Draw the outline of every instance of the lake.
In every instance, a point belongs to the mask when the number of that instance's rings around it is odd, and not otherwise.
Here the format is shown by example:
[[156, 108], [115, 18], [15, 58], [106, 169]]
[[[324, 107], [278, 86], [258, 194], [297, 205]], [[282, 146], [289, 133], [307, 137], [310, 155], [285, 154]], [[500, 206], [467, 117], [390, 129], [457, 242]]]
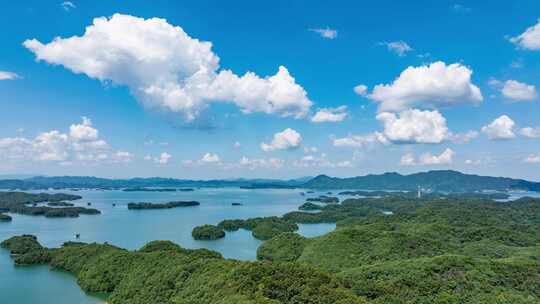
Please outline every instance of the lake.
[[[204, 188], [189, 192], [135, 192], [92, 190], [72, 191], [45, 191], [50, 193], [57, 192], [78, 194], [84, 198], [75, 202], [76, 206], [85, 206], [91, 201], [91, 208], [99, 209], [103, 214], [97, 215], [82, 215], [78, 218], [47, 218], [40, 216], [29, 216], [10, 214], [13, 218], [12, 222], [0, 223], [0, 241], [16, 235], [27, 234], [35, 234], [43, 245], [49, 247], [56, 247], [69, 240], [75, 240], [75, 234], [80, 234], [79, 242], [108, 242], [117, 246], [130, 249], [137, 249], [152, 240], [170, 240], [186, 248], [206, 248], [218, 251], [225, 257], [243, 260], [256, 260], [256, 249], [262, 242], [254, 239], [249, 231], [243, 230], [228, 232], [225, 238], [214, 241], [196, 241], [191, 236], [192, 227], [204, 224], [216, 224], [225, 219], [243, 219], [255, 217], [278, 216], [297, 209], [306, 199], [299, 194], [304, 190], [294, 189], [271, 189], [251, 190], [235, 188]], [[15, 267], [7, 251], [0, 249], [0, 303], [35, 304], [79, 304], [104, 303], [103, 299], [98, 296], [84, 294], [78, 286], [74, 276], [63, 272], [50, 271], [48, 266]], [[201, 206], [154, 210], [127, 210], [128, 202], [166, 202], [175, 200], [195, 200], [200, 202]], [[307, 237], [319, 236], [333, 230], [336, 224], [314, 224], [312, 225], [300, 225], [299, 233]], [[318, 196], [326, 192], [316, 192], [309, 196]], [[241, 203], [243, 206], [232, 206], [231, 203]]]

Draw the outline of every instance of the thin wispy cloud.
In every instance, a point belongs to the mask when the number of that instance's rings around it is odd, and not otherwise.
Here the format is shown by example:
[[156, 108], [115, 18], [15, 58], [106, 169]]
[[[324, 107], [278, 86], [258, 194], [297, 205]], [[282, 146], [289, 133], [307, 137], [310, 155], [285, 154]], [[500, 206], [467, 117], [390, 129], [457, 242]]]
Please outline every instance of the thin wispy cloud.
[[385, 46], [390, 51], [396, 54], [401, 57], [405, 56], [407, 53], [413, 51], [413, 49], [410, 45], [405, 42], [401, 40], [399, 41], [385, 42], [381, 42], [378, 44]]
[[71, 11], [71, 10], [76, 8], [76, 6], [73, 2], [69, 1], [65, 1], [60, 4], [63, 9], [68, 12]]
[[17, 74], [13, 72], [5, 71], [0, 71], [0, 81], [3, 80], [13, 80], [23, 78]]
[[338, 34], [337, 30], [327, 27], [325, 28], [316, 28], [310, 29], [308, 30], [318, 34], [322, 37], [326, 39], [336, 39], [338, 35]]
[[451, 6], [451, 10], [456, 13], [460, 13], [464, 14], [469, 13], [473, 10], [472, 9], [463, 5], [459, 4], [454, 4]]

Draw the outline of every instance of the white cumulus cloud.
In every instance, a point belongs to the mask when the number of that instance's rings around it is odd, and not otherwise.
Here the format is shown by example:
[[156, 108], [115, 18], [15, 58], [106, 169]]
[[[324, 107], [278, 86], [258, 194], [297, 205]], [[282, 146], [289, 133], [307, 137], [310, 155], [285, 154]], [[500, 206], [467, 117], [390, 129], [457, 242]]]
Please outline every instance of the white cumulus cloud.
[[288, 117], [302, 118], [307, 115], [312, 104], [303, 88], [298, 85], [285, 67], [280, 66], [276, 74], [269, 77], [260, 77], [250, 71], [241, 77], [228, 70], [219, 69], [219, 58], [212, 50], [212, 43], [192, 38], [180, 27], [169, 24], [165, 19], [155, 18], [145, 19], [123, 14], [115, 14], [109, 18], [102, 17], [93, 19], [93, 24], [87, 27], [83, 35], [66, 38], [57, 38], [45, 44], [35, 39], [24, 40], [24, 46], [34, 53], [38, 61], [43, 61], [55, 65], [61, 65], [75, 73], [80, 74], [105, 82], [127, 86], [132, 94], [147, 108], [152, 109], [166, 110], [182, 114], [185, 120], [189, 122], [195, 120], [212, 102], [234, 103], [244, 113], [260, 112]]
[[400, 165], [403, 166], [411, 166], [416, 165], [416, 161], [414, 155], [411, 153], [407, 153], [403, 155], [400, 160]]
[[508, 98], [514, 101], [530, 101], [534, 100], [538, 98], [536, 87], [534, 85], [530, 85], [513, 80], [507, 80], [504, 84], [501, 91], [504, 97]]
[[131, 153], [124, 151], [112, 149], [109, 144], [98, 136], [98, 130], [94, 128], [90, 119], [83, 117], [81, 123], [71, 125], [69, 133], [62, 133], [61, 131], [55, 130], [39, 133], [35, 138], [15, 137], [0, 138], [0, 159], [16, 161], [57, 162], [62, 163], [87, 162], [105, 162], [109, 163], [126, 162], [131, 161], [133, 157]]
[[426, 153], [421, 155], [419, 160], [421, 165], [439, 165], [450, 164], [453, 162], [453, 158], [455, 154], [455, 153], [452, 149], [448, 148], [447, 148], [439, 155], [433, 155], [430, 153]]
[[316, 113], [311, 119], [311, 121], [316, 123], [327, 122], [340, 122], [344, 120], [348, 117], [347, 106], [339, 106], [341, 107], [333, 108], [323, 108], [319, 109]]
[[383, 123], [384, 127], [383, 135], [389, 140], [396, 143], [440, 143], [449, 138], [450, 134], [446, 124], [446, 119], [437, 111], [422, 111], [415, 109], [400, 112], [396, 115], [395, 113], [385, 112], [378, 114], [376, 118]]
[[402, 72], [399, 77], [390, 84], [380, 84], [376, 86], [368, 97], [379, 104], [379, 111], [400, 111], [415, 107], [419, 107], [436, 108], [461, 104], [479, 104], [483, 99], [480, 89], [475, 85], [471, 81], [472, 70], [467, 67], [457, 63], [446, 65], [444, 62], [438, 61], [425, 66], [415, 67], [409, 67]]
[[514, 129], [515, 123], [511, 118], [506, 115], [502, 115], [494, 120], [489, 124], [483, 127], [482, 127], [481, 131], [485, 134], [491, 139], [511, 139], [515, 137]]
[[291, 128], [287, 128], [281, 132], [274, 134], [272, 142], [269, 144], [265, 143], [261, 143], [261, 149], [266, 152], [277, 150], [290, 150], [298, 148], [300, 146], [302, 139], [301, 134]]
[[219, 155], [211, 153], [205, 153], [201, 159], [201, 162], [204, 163], [218, 163], [222, 160], [221, 159], [219, 156]]
[[529, 50], [540, 50], [540, 18], [536, 24], [526, 29], [527, 30], [518, 36], [510, 38], [510, 41], [518, 46], [518, 47]]
[[529, 138], [540, 138], [540, 127], [524, 127], [519, 130], [519, 133], [523, 136]]
[[367, 86], [363, 84], [356, 85], [353, 89], [355, 93], [361, 96], [367, 96], [368, 92], [368, 88]]
[[172, 155], [166, 152], [162, 152], [159, 156], [159, 157], [154, 158], [154, 161], [157, 163], [162, 164], [164, 165], [168, 163], [172, 157]]

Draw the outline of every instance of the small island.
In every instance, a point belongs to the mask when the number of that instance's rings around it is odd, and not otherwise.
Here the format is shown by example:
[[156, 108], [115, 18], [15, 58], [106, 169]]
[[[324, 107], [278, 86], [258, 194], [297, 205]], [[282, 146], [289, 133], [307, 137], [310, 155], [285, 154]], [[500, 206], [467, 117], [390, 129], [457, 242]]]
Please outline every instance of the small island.
[[240, 203], [233, 202], [231, 205], [234, 206], [241, 206], [244, 204]]
[[192, 231], [192, 235], [194, 239], [199, 240], [214, 240], [219, 239], [225, 237], [225, 231], [221, 228], [217, 226], [213, 225], [203, 225], [201, 226], [195, 227]]
[[12, 221], [12, 217], [8, 215], [1, 213], [0, 214], [0, 222], [8, 222]]
[[[100, 214], [100, 210], [80, 207], [74, 207], [74, 204], [65, 202], [81, 199], [83, 197], [76, 195], [59, 193], [53, 194], [43, 193], [33, 194], [35, 193], [15, 192], [0, 192], [0, 209], [4, 212], [19, 213], [17, 214], [51, 217], [77, 217], [81, 214], [87, 214], [91, 215]], [[47, 203], [47, 206], [40, 206], [39, 203]]]
[[163, 203], [151, 203], [147, 202], [131, 203], [128, 204], [128, 209], [133, 210], [157, 209], [167, 209], [179, 207], [183, 207], [196, 206], [200, 205], [200, 203], [196, 201], [171, 201], [173, 202]]
[[54, 207], [73, 207], [74, 205], [73, 203], [63, 202], [49, 202], [48, 201], [47, 206]]

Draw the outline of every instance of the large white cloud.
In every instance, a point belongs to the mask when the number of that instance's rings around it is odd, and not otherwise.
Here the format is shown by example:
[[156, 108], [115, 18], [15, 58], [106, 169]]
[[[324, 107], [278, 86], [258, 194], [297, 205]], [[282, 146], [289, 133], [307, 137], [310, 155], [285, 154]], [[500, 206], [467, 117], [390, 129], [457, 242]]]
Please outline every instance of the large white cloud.
[[448, 148], [447, 148], [439, 155], [433, 155], [430, 153], [426, 153], [421, 155], [420, 158], [420, 164], [425, 165], [439, 165], [450, 164], [453, 162], [453, 158], [455, 154], [455, 153], [452, 149]]
[[501, 90], [503, 96], [512, 100], [517, 101], [530, 101], [534, 100], [538, 98], [536, 87], [534, 85], [530, 85], [513, 80], [507, 80]]
[[502, 115], [496, 119], [486, 126], [482, 127], [481, 131], [485, 134], [491, 139], [511, 139], [515, 137], [514, 129], [515, 123], [511, 118], [506, 115]]
[[307, 115], [312, 104], [303, 88], [298, 85], [285, 67], [280, 66], [277, 73], [270, 77], [262, 78], [250, 72], [240, 77], [229, 70], [220, 70], [218, 56], [213, 52], [211, 43], [190, 37], [181, 27], [171, 25], [165, 19], [155, 18], [146, 19], [120, 14], [116, 14], [109, 18], [95, 18], [92, 25], [86, 28], [84, 35], [65, 38], [56, 38], [46, 45], [35, 39], [26, 40], [23, 45], [33, 52], [38, 60], [42, 60], [54, 65], [61, 65], [75, 73], [81, 73], [104, 82], [128, 86], [131, 92], [145, 107], [153, 109], [164, 109], [183, 114], [186, 121], [194, 121], [210, 103], [220, 102], [234, 103], [245, 113], [260, 112], [288, 117], [302, 118]]
[[388, 112], [384, 112], [377, 115], [377, 119], [383, 123], [384, 127], [383, 135], [392, 142], [401, 143], [440, 143], [449, 138], [450, 134], [446, 124], [446, 119], [437, 111], [422, 111], [415, 109], [411, 110], [407, 110], [397, 114]]
[[325, 108], [319, 109], [316, 113], [311, 119], [311, 121], [316, 123], [327, 122], [340, 122], [346, 119], [349, 115], [347, 111], [347, 106], [339, 106], [341, 107], [333, 108]]
[[261, 143], [261, 149], [266, 152], [270, 151], [279, 150], [290, 150], [298, 148], [300, 146], [302, 139], [301, 134], [291, 128], [287, 128], [281, 132], [274, 134], [272, 142], [269, 144], [265, 143]]
[[106, 141], [98, 137], [99, 131], [94, 128], [90, 119], [83, 117], [81, 123], [70, 125], [70, 133], [65, 133], [55, 130], [40, 133], [34, 138], [14, 137], [16, 138], [0, 138], [0, 159], [11, 160], [45, 162], [60, 162], [64, 163], [83, 162], [125, 162], [130, 161], [133, 157], [129, 152], [112, 149]]
[[369, 98], [379, 103], [379, 111], [400, 111], [415, 107], [432, 108], [436, 108], [461, 104], [479, 104], [483, 99], [480, 89], [475, 85], [471, 81], [472, 70], [467, 67], [457, 63], [447, 65], [443, 62], [439, 61], [426, 66], [414, 67], [409, 67], [402, 72], [399, 77], [390, 84], [380, 84], [375, 86]]
[[540, 18], [537, 24], [526, 29], [526, 31], [518, 36], [511, 38], [510, 41], [515, 44], [519, 47], [524, 49], [533, 50], [540, 50]]

